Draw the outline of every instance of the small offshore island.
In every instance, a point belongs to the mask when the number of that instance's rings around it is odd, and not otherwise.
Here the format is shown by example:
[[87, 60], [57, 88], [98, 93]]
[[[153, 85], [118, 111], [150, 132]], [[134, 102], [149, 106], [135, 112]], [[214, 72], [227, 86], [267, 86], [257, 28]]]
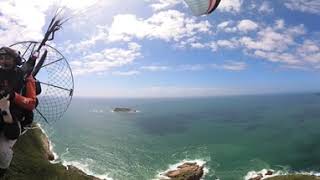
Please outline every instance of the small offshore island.
[[134, 113], [138, 111], [130, 108], [124, 107], [117, 107], [115, 108], [111, 111], [115, 112], [119, 112]]

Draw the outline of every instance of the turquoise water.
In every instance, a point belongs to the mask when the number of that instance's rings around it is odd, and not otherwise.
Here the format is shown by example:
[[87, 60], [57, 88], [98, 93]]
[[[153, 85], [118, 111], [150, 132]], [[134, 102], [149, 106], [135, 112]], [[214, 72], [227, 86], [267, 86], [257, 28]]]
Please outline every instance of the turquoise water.
[[[206, 162], [206, 166], [209, 171], [203, 179], [210, 179], [232, 180], [243, 179], [248, 172], [253, 170], [257, 171], [270, 168], [283, 171], [320, 171], [320, 130], [320, 96], [312, 94], [293, 94], [285, 95], [246, 96], [175, 99], [97, 99], [75, 98], [63, 119], [50, 127], [45, 127], [54, 145], [54, 150], [59, 156], [60, 161], [76, 165], [95, 174], [105, 175], [115, 180], [145, 180], [157, 178], [158, 174], [168, 169], [170, 165], [176, 164], [185, 160], [201, 160]], [[110, 110], [118, 106], [138, 109], [139, 113], [115, 113]]]

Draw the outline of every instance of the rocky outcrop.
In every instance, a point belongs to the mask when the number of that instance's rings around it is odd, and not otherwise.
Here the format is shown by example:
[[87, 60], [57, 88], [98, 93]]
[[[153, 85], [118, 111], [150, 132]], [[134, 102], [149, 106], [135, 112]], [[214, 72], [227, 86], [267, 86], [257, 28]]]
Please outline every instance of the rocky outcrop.
[[117, 107], [113, 109], [113, 112], [135, 112], [137, 111], [130, 108]]
[[203, 170], [204, 166], [200, 166], [196, 163], [185, 163], [179, 166], [178, 166], [176, 170], [173, 170], [166, 173], [165, 176], [169, 177], [172, 180], [200, 180], [203, 175], [204, 171]]
[[256, 174], [258, 175], [254, 177], [249, 179], [250, 180], [260, 180], [266, 177], [267, 176], [273, 175], [273, 171], [269, 170], [267, 172], [263, 174], [262, 173]]
[[98, 178], [90, 175], [88, 175], [82, 171], [75, 167], [71, 165], [68, 165], [67, 167], [68, 171], [73, 172], [85, 177], [89, 177], [90, 179], [91, 180], [102, 180]]
[[46, 158], [50, 161], [52, 161], [56, 158], [55, 157], [52, 151], [51, 150], [50, 146], [50, 142], [47, 136], [43, 133], [39, 136], [41, 136], [42, 144], [45, 151], [45, 154], [44, 154]]

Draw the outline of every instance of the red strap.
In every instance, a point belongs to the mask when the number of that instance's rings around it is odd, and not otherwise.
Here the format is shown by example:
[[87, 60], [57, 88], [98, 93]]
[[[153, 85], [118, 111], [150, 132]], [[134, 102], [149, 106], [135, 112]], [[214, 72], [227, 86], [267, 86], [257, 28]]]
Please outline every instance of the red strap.
[[26, 96], [23, 96], [17, 93], [15, 93], [15, 97], [14, 102], [19, 106], [27, 110], [29, 110], [31, 111], [35, 109], [36, 103], [36, 87], [34, 78], [29, 76], [27, 79], [26, 86]]

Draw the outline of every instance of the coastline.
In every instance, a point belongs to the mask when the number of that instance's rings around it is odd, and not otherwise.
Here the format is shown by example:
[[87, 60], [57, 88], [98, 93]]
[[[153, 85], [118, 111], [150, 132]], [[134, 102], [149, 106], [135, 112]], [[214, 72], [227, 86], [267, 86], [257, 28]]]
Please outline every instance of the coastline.
[[[260, 171], [252, 171], [248, 172], [246, 176], [245, 175], [244, 180], [316, 180], [320, 179], [320, 173], [318, 172], [292, 172], [276, 171], [272, 169], [264, 169]], [[274, 172], [270, 175], [265, 175], [267, 171], [269, 171]]]
[[[97, 178], [97, 180], [113, 180], [112, 178], [108, 177], [108, 174], [96, 174], [88, 169], [88, 167], [82, 163], [77, 161], [66, 161], [62, 159], [63, 153], [60, 157], [56, 152], [55, 153], [53, 147], [54, 145], [50, 140], [47, 133], [46, 132], [42, 127], [41, 124], [37, 124], [37, 129], [38, 127], [41, 131], [42, 132], [44, 145], [47, 147], [48, 157], [52, 156], [54, 157], [53, 159], [49, 159], [50, 163], [55, 164], [59, 164], [63, 165], [66, 169], [67, 170], [71, 169], [73, 170], [77, 170], [82, 174], [83, 174]], [[67, 150], [68, 152], [68, 147]]]
[[[13, 163], [4, 179], [43, 179], [45, 173], [47, 177], [46, 179], [79, 179], [102, 180], [100, 179], [113, 180], [106, 175], [99, 175], [95, 174], [85, 167], [80, 163], [75, 161], [69, 162], [63, 161], [53, 150], [53, 145], [47, 135], [44, 129], [39, 125], [34, 125], [34, 127], [27, 132], [27, 133], [20, 137], [17, 143], [14, 148], [15, 153]], [[25, 168], [23, 166], [18, 168], [19, 161], [20, 163], [20, 158], [15, 156], [21, 156], [21, 149], [26, 143], [32, 146], [38, 150], [37, 154], [41, 154], [41, 160], [45, 165], [45, 169], [41, 174], [33, 173], [28, 169], [26, 172], [20, 170]], [[260, 179], [273, 180], [310, 180], [319, 179], [320, 173], [314, 172], [302, 172], [290, 173], [282, 171], [277, 171], [271, 176], [267, 176]], [[173, 169], [177, 166], [184, 162], [197, 162], [201, 164], [207, 163], [203, 160], [192, 160], [184, 160], [176, 164], [169, 165], [168, 169], [157, 173], [159, 174], [153, 179], [165, 179], [163, 173], [167, 172]], [[259, 171], [250, 171], [243, 179], [247, 180], [262, 172], [263, 170]], [[206, 174], [208, 173], [209, 169], [205, 167], [204, 176], [201, 178], [205, 178]], [[28, 153], [22, 153], [24, 160]], [[50, 160], [49, 156], [53, 156], [54, 158]], [[32, 139], [33, 143], [27, 143]]]
[[33, 125], [33, 128], [29, 130], [24, 134], [19, 137], [19, 139], [13, 148], [14, 152], [14, 156], [10, 166], [8, 170], [2, 179], [8, 180], [15, 179], [31, 179], [35, 180], [46, 179], [60, 179], [71, 180], [75, 179], [84, 180], [101, 180], [101, 179], [91, 175], [87, 174], [80, 169], [76, 167], [70, 165], [64, 166], [61, 162], [56, 162], [52, 159], [52, 155], [55, 159], [57, 157], [52, 151], [51, 143], [44, 131], [37, 125]]

